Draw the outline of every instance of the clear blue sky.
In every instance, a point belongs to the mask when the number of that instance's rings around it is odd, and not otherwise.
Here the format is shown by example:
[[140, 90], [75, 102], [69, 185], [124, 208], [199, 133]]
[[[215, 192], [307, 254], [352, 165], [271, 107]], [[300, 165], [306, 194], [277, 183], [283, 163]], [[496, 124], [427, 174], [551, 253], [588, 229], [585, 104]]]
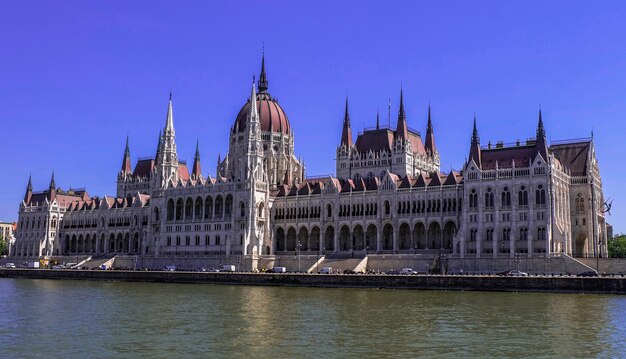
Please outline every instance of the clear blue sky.
[[378, 107], [385, 123], [388, 97], [392, 102], [392, 124], [395, 124], [400, 83], [403, 83], [409, 126], [425, 131], [427, 105], [430, 100], [443, 170], [459, 169], [467, 156], [473, 112], [477, 113], [481, 141], [512, 141], [534, 136], [540, 103], [549, 139], [555, 140], [588, 137], [593, 129], [606, 197], [616, 198], [609, 221], [619, 233], [626, 231], [626, 190], [621, 185], [625, 164], [626, 142], [623, 138], [626, 112], [626, 6], [625, 2], [521, 1], [434, 2], [400, 1], [267, 1], [63, 1], [45, 2], [3, 1], [0, 25], [0, 86], [2, 174], [0, 184], [0, 220], [15, 220], [30, 172], [36, 190], [46, 189], [53, 169], [58, 187], [86, 187], [92, 195], [115, 194], [115, 178], [121, 163], [125, 138], [129, 134], [133, 163], [138, 157], [154, 155], [158, 131], [164, 124], [168, 93], [172, 88], [179, 157], [191, 160], [199, 138], [204, 174], [215, 174], [217, 154], [227, 152], [228, 131], [247, 96], [252, 75], [258, 74], [263, 41], [271, 92], [286, 110], [296, 134], [296, 151], [306, 162], [309, 175], [334, 173], [334, 152], [340, 136], [345, 94], [349, 93], [351, 118], [355, 131], [374, 124]]

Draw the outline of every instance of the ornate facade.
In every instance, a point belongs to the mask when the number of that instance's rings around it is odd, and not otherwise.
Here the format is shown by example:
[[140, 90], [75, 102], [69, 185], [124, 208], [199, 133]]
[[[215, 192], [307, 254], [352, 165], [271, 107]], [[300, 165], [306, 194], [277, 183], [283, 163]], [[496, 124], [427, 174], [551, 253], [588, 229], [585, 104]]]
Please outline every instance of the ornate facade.
[[83, 189], [57, 189], [53, 174], [48, 190], [34, 193], [30, 181], [19, 209], [18, 236], [11, 255], [26, 257], [83, 254], [101, 255], [130, 254], [159, 257], [178, 256], [244, 256], [253, 262], [266, 256], [292, 255], [296, 251], [332, 255], [364, 256], [375, 253], [446, 253], [463, 258], [544, 257], [559, 254], [578, 256], [606, 255], [606, 223], [604, 218], [602, 184], [592, 139], [547, 143], [540, 111], [535, 138], [522, 143], [481, 146], [475, 118], [468, 159], [460, 172], [441, 173], [430, 108], [428, 109], [426, 137], [408, 127], [402, 91], [396, 129], [377, 126], [365, 130], [353, 141], [347, 99], [340, 142], [337, 148], [336, 177], [306, 178], [304, 164], [294, 153], [294, 131], [284, 110], [270, 94], [263, 60], [257, 91], [254, 81], [247, 101], [237, 115], [230, 132], [229, 153], [223, 158], [218, 158], [215, 178], [203, 176], [198, 146], [191, 171], [178, 156], [171, 94], [168, 105], [165, 124], [159, 136], [154, 158], [140, 158], [132, 168], [128, 138], [118, 176], [116, 196], [92, 197]]

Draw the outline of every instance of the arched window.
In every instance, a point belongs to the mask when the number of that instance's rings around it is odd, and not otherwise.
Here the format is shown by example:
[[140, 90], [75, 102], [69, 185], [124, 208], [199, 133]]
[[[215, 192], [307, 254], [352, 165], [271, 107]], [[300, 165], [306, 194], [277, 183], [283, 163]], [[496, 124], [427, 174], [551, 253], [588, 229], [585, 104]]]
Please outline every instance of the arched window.
[[203, 201], [201, 197], [197, 197], [195, 203], [194, 218], [196, 219], [200, 219], [202, 218], [203, 202]]
[[179, 198], [176, 203], [176, 220], [182, 220], [183, 216], [183, 199]]
[[389, 215], [390, 213], [390, 205], [389, 201], [385, 201], [384, 203], [385, 211], [385, 215]]
[[502, 199], [502, 206], [505, 207], [510, 207], [511, 205], [511, 194], [509, 191], [508, 187], [504, 187], [501, 195]]
[[173, 220], [175, 215], [174, 204], [174, 200], [172, 199], [170, 199], [167, 204], [167, 220]]
[[185, 220], [189, 220], [192, 219], [193, 211], [193, 201], [191, 198], [187, 198], [185, 205]]
[[521, 206], [527, 206], [528, 204], [528, 193], [525, 187], [526, 186], [521, 186], [519, 191], [518, 194], [518, 205]]
[[494, 193], [493, 193], [491, 188], [487, 188], [487, 193], [485, 193], [485, 207], [493, 207], [494, 205]]
[[242, 219], [245, 215], [245, 205], [243, 201], [241, 202], [240, 203], [240, 217], [242, 217]]
[[331, 204], [327, 204], [326, 208], [327, 212], [327, 216], [328, 218], [332, 217], [333, 213], [332, 212], [332, 206]]
[[545, 205], [546, 203], [546, 201], [545, 190], [544, 190], [542, 185], [540, 185], [537, 187], [536, 194], [536, 205]]

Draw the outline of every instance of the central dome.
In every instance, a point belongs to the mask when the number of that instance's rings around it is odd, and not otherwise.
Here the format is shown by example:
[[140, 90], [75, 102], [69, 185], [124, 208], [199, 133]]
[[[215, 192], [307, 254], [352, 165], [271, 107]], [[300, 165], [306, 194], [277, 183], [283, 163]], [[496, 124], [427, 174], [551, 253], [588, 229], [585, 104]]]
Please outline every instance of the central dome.
[[[266, 91], [263, 91], [258, 94], [256, 103], [260, 121], [261, 131], [269, 132], [269, 131], [286, 134], [290, 134], [291, 131], [288, 119], [284, 111], [281, 107]], [[239, 133], [245, 130], [250, 110], [250, 103], [249, 99], [240, 110], [233, 126], [233, 133]]]
[[[259, 116], [261, 131], [268, 132], [273, 132], [285, 134], [291, 134], [291, 128], [287, 116], [276, 100], [274, 100], [268, 92], [268, 83], [265, 71], [264, 55], [263, 55], [260, 75], [258, 85], [257, 103], [256, 104]], [[248, 119], [250, 111], [250, 100], [249, 99], [240, 110], [233, 126], [233, 134], [244, 132]]]

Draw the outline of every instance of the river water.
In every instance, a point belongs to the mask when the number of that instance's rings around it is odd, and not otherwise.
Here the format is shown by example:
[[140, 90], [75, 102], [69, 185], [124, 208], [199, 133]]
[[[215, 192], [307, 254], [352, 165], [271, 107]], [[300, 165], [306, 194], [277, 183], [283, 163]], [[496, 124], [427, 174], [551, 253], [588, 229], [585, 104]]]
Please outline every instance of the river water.
[[323, 358], [510, 357], [582, 358], [626, 356], [626, 296], [523, 293], [464, 292], [264, 287], [187, 284], [139, 283], [58, 280], [0, 279], [0, 358]]

